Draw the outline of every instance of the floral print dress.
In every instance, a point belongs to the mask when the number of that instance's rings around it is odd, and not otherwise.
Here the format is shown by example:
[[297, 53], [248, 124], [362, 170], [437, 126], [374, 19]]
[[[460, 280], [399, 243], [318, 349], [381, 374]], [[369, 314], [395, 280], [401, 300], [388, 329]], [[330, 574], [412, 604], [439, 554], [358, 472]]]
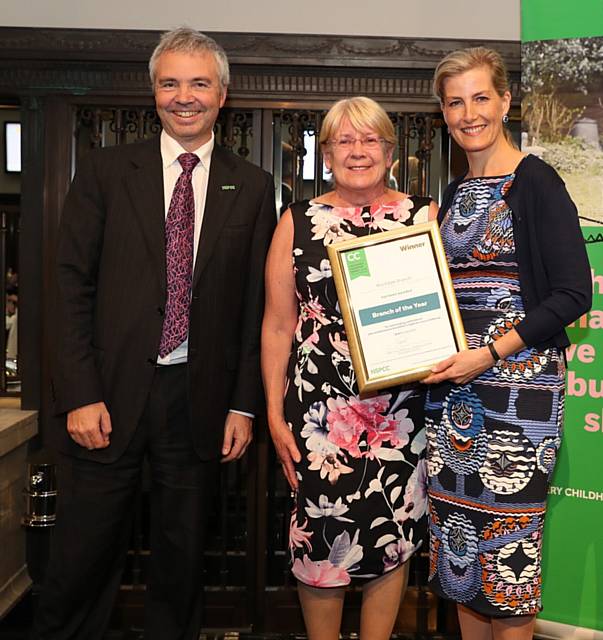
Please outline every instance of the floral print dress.
[[301, 202], [292, 206], [294, 229], [293, 259], [299, 314], [288, 369], [288, 383], [285, 400], [285, 415], [303, 458], [296, 468], [299, 484], [290, 526], [290, 546], [293, 575], [302, 582], [317, 587], [342, 587], [357, 579], [372, 579], [403, 564], [418, 549], [426, 534], [426, 466], [424, 455], [426, 445], [423, 415], [424, 393], [419, 387], [394, 387], [368, 399], [360, 399], [326, 249], [327, 244], [426, 221], [430, 199], [414, 197], [371, 207], [340, 208], [314, 201]]

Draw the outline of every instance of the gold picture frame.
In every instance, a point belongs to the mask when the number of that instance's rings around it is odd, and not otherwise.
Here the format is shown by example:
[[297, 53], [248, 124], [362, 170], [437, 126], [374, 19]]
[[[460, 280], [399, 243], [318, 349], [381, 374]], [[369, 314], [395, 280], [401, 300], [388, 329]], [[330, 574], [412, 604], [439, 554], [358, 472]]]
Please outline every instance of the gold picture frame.
[[365, 395], [387, 387], [419, 380], [427, 376], [434, 364], [467, 347], [463, 324], [459, 311], [437, 222], [424, 223], [331, 244], [327, 248], [351, 355], [360, 393]]

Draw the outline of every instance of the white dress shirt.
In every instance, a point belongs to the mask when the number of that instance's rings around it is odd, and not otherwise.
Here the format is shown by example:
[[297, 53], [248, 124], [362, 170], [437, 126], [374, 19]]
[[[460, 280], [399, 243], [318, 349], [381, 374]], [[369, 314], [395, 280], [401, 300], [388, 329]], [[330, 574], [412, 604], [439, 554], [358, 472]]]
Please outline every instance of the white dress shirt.
[[[195, 212], [194, 216], [193, 261], [193, 271], [197, 254], [205, 207], [211, 159], [215, 141], [213, 131], [210, 140], [192, 152], [199, 157], [199, 163], [193, 168], [192, 179]], [[188, 152], [176, 141], [163, 130], [160, 137], [160, 147], [163, 171], [164, 201], [164, 207], [165, 217], [167, 217], [173, 191], [177, 181], [183, 169], [177, 158], [182, 154]], [[169, 365], [185, 363], [188, 359], [188, 338], [163, 358], [158, 356], [157, 361], [158, 365]], [[229, 411], [253, 418], [254, 414], [232, 409]]]
[[[195, 210], [193, 248], [193, 269], [195, 264], [204, 212], [206, 199], [211, 157], [214, 145], [214, 136], [212, 132], [211, 139], [193, 152], [200, 160], [193, 170], [192, 176]], [[182, 167], [177, 159], [180, 155], [187, 152], [181, 145], [163, 130], [160, 139], [160, 146], [163, 170], [164, 202], [164, 211], [166, 219], [174, 188], [179, 177], [182, 172]], [[177, 364], [186, 362], [188, 357], [188, 340], [186, 340], [164, 357], [158, 357], [157, 362], [162, 365]]]

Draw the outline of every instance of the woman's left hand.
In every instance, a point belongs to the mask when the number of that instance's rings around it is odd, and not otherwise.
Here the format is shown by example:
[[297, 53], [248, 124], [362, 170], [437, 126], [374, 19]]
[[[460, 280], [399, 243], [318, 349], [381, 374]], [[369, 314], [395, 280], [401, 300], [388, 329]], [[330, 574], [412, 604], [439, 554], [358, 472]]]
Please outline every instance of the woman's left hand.
[[420, 382], [426, 384], [436, 384], [448, 380], [458, 384], [464, 384], [474, 379], [494, 364], [491, 353], [486, 346], [478, 349], [472, 349], [461, 351], [435, 365], [432, 369], [430, 374]]

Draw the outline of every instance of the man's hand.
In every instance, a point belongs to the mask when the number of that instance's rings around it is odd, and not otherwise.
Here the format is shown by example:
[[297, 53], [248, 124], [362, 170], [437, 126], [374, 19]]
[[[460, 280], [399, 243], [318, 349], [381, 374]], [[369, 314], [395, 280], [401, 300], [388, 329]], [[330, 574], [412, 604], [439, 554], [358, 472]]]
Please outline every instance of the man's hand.
[[252, 426], [253, 420], [247, 416], [232, 412], [229, 412], [226, 418], [224, 430], [224, 438], [222, 448], [222, 456], [221, 463], [230, 462], [236, 459], [240, 459], [244, 454], [252, 439]]
[[110, 443], [110, 439], [109, 435], [112, 430], [110, 416], [104, 402], [98, 402], [75, 409], [67, 413], [67, 429], [72, 439], [79, 445], [89, 450], [99, 449], [108, 447]]

